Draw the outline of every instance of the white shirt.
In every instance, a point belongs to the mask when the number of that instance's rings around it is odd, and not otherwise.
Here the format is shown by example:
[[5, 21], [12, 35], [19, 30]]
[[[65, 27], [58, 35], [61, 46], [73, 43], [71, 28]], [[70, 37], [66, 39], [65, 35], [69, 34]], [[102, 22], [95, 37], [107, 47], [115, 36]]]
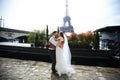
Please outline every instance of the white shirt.
[[58, 42], [55, 40], [58, 40], [54, 37], [56, 36], [52, 36], [49, 40], [49, 42], [50, 42], [55, 46], [57, 46]]

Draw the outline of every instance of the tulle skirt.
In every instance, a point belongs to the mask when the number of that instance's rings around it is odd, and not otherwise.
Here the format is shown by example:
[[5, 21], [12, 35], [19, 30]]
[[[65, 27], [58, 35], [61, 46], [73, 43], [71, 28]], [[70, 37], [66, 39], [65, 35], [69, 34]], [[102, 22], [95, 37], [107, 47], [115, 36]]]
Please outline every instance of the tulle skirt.
[[56, 47], [56, 69], [59, 76], [63, 75], [61, 74], [65, 74], [69, 75], [75, 73], [75, 71], [72, 66], [71, 63], [71, 58], [69, 58], [68, 53], [65, 53], [67, 52], [63, 50], [65, 49], [58, 47]]

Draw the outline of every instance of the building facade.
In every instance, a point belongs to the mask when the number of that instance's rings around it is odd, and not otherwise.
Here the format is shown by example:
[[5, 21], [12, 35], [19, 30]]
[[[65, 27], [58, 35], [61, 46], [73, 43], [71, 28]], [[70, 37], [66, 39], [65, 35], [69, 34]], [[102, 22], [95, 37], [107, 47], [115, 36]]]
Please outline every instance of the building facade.
[[99, 38], [99, 49], [102, 50], [116, 49], [120, 47], [120, 26], [109, 26], [96, 30], [100, 35]]

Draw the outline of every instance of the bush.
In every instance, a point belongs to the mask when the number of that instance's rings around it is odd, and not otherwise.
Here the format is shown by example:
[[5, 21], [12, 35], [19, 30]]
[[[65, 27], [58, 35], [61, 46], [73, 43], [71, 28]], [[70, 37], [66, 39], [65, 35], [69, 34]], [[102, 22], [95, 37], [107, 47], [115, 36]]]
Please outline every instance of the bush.
[[73, 48], [81, 48], [90, 49], [91, 48], [90, 43], [93, 42], [94, 42], [94, 36], [93, 32], [89, 31], [87, 33], [83, 33], [76, 35], [78, 34], [72, 34], [70, 37], [69, 42], [69, 46]]

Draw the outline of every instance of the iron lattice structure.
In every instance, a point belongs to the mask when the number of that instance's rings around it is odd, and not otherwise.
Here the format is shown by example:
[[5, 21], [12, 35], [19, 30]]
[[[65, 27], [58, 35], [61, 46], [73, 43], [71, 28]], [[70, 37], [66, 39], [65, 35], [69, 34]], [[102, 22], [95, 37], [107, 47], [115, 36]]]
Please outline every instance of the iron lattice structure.
[[63, 32], [74, 32], [74, 29], [72, 25], [71, 24], [71, 19], [69, 15], [68, 14], [68, 0], [66, 0], [66, 15], [63, 19], [64, 24], [62, 24], [64, 25], [60, 27], [60, 31]]

